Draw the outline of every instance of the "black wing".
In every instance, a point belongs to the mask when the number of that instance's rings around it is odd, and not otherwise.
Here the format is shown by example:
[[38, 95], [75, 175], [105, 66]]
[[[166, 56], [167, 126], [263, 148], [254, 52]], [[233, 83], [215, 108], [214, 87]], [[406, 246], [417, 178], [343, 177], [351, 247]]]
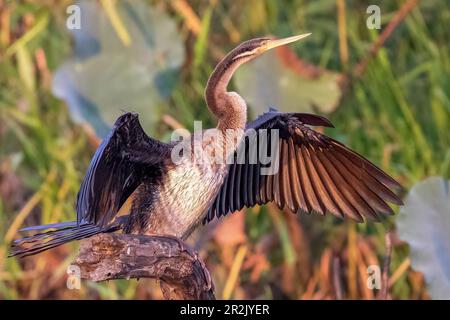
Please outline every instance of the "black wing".
[[[329, 212], [339, 217], [347, 216], [362, 222], [364, 217], [373, 220], [379, 220], [378, 213], [393, 214], [392, 210], [387, 203], [403, 204], [391, 188], [402, 188], [397, 182], [365, 158], [333, 139], [311, 129], [306, 125], [334, 127], [326, 118], [310, 114], [296, 113], [280, 113], [272, 109], [247, 126], [246, 135], [234, 156], [234, 163], [230, 164], [228, 174], [215, 200], [206, 215], [205, 221], [209, 222], [214, 218], [249, 207], [273, 201], [281, 208], [287, 207], [294, 212], [317, 212], [321, 214]], [[262, 163], [259, 156], [256, 162], [253, 156], [262, 150], [270, 155], [271, 145], [271, 138], [274, 133], [273, 129], [277, 129], [280, 137], [275, 140], [278, 148], [275, 148], [272, 165], [278, 161], [278, 171], [274, 170], [272, 174], [262, 174], [261, 170], [268, 166]], [[257, 133], [267, 128], [267, 144], [257, 135], [248, 135], [252, 128]]]
[[170, 149], [169, 145], [162, 143], [147, 136], [140, 125], [137, 114], [127, 113], [118, 118], [113, 128], [109, 134], [103, 141], [95, 153], [91, 161], [77, 197], [77, 224], [91, 223], [101, 226], [106, 226], [113, 218], [127, 199], [145, 178], [160, 171], [164, 157]]

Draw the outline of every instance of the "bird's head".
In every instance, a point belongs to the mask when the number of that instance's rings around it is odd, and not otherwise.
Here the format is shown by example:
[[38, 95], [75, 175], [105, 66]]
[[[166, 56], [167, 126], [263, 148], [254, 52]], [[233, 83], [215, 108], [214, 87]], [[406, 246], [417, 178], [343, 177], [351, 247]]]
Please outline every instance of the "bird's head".
[[271, 49], [291, 43], [302, 39], [310, 35], [311, 33], [305, 34], [279, 39], [269, 37], [257, 38], [246, 41], [241, 44], [237, 47], [230, 53], [230, 57], [233, 62], [239, 62], [243, 63], [251, 60], [259, 56], [267, 51]]

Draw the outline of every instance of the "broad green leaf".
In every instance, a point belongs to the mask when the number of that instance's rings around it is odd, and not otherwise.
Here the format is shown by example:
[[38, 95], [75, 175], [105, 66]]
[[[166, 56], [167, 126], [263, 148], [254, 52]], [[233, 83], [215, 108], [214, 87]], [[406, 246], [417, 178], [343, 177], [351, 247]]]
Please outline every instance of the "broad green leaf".
[[449, 180], [445, 180], [440, 177], [431, 177], [417, 184], [411, 189], [405, 202], [405, 206], [401, 208], [397, 221], [398, 230], [400, 238], [408, 243], [410, 247], [411, 255], [412, 267], [424, 274], [426, 283], [431, 297], [434, 299], [450, 299], [450, 193], [449, 189], [450, 185]]
[[[99, 136], [104, 136], [115, 119], [125, 111], [132, 111], [141, 114], [140, 120], [149, 132], [158, 119], [160, 107], [169, 97], [177, 79], [177, 73], [185, 58], [184, 47], [175, 23], [163, 11], [149, 6], [143, 1], [116, 1], [114, 10], [108, 14], [99, 2], [89, 1], [82, 1], [78, 3], [81, 9], [81, 29], [72, 31], [75, 42], [73, 56], [55, 73], [53, 81], [53, 93], [67, 102], [73, 119], [78, 122], [87, 122], [92, 124]], [[125, 32], [129, 38], [129, 42], [124, 43], [123, 38], [118, 36]]]

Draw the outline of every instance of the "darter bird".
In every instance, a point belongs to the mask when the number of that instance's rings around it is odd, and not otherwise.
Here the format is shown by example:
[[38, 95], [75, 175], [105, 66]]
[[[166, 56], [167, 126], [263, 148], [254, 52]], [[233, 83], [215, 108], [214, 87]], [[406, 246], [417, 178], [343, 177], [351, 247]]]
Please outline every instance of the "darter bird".
[[[254, 59], [270, 49], [302, 39], [310, 34], [306, 34], [282, 39], [258, 38], [244, 42], [230, 52], [218, 63], [207, 83], [205, 93], [206, 104], [217, 119], [217, 128], [205, 130], [202, 135], [192, 134], [182, 142], [165, 143], [147, 136], [140, 125], [137, 114], [127, 113], [120, 116], [93, 156], [79, 191], [76, 205], [77, 221], [30, 227], [21, 230], [40, 232], [13, 242], [11, 255], [23, 256], [32, 255], [68, 242], [85, 238], [101, 233], [120, 231], [125, 233], [155, 235], [170, 235], [185, 240], [197, 226], [241, 209], [274, 201], [280, 208], [287, 208], [293, 212], [332, 214], [338, 217], [349, 217], [360, 222], [365, 219], [379, 220], [379, 214], [394, 214], [387, 202], [400, 205], [403, 203], [395, 192], [401, 188], [398, 182], [362, 156], [335, 140], [311, 128], [311, 126], [333, 127], [329, 120], [321, 116], [303, 113], [282, 113], [272, 109], [247, 125], [247, 105], [239, 93], [227, 91], [227, 86], [233, 74], [239, 66]], [[174, 152], [183, 142], [185, 146], [199, 146], [200, 155], [210, 159], [219, 155], [225, 157], [228, 161], [194, 161], [198, 157], [189, 148]], [[267, 170], [269, 165], [251, 156], [264, 145], [275, 170]], [[127, 215], [117, 214], [127, 200], [132, 202]], [[180, 162], [173, 159], [176, 153], [182, 156]], [[234, 148], [220, 148], [234, 144]], [[228, 132], [239, 133], [230, 136]]]

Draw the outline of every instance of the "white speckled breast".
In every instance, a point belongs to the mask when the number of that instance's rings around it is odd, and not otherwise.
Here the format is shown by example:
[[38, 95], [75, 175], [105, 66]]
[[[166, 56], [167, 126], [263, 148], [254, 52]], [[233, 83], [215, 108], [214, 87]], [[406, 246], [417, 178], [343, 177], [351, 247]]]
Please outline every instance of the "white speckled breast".
[[[207, 210], [214, 200], [224, 180], [227, 171], [227, 167], [226, 163], [219, 164], [206, 161], [194, 161], [189, 157], [185, 157], [182, 161], [169, 170], [158, 190], [156, 198], [150, 214], [148, 227], [146, 233], [151, 234], [169, 234], [184, 239], [188, 237], [192, 232], [202, 221]], [[203, 141], [203, 144], [210, 146], [208, 141]], [[217, 141], [211, 143], [221, 143]]]

